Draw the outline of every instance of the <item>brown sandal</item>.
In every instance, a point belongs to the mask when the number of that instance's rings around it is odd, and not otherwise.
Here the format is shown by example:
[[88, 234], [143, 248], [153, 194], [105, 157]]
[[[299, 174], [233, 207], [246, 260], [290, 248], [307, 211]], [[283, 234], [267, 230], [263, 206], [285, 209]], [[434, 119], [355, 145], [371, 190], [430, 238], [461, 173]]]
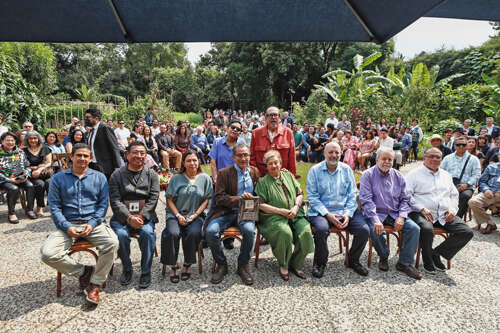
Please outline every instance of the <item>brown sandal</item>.
[[497, 230], [497, 226], [495, 225], [488, 224], [485, 229], [480, 232], [483, 234], [489, 234], [493, 232], [495, 230]]

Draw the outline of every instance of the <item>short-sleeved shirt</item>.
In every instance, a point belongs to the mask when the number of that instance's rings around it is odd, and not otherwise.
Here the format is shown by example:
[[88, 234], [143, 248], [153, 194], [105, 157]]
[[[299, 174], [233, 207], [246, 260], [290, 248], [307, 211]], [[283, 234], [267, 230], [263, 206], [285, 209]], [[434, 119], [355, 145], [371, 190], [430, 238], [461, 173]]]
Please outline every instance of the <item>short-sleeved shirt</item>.
[[43, 163], [47, 155], [52, 153], [52, 152], [48, 146], [42, 145], [41, 149], [37, 155], [32, 154], [28, 149], [29, 148], [23, 148], [23, 149], [25, 153], [26, 157], [30, 164], [30, 166], [38, 166], [38, 165]]
[[234, 165], [234, 160], [232, 154], [232, 149], [227, 145], [226, 140], [226, 136], [215, 141], [211, 150], [208, 155], [208, 156], [216, 161], [217, 169], [218, 171], [226, 167]]
[[[205, 200], [211, 198], [213, 195], [213, 186], [211, 178], [205, 173], [200, 173], [193, 184], [190, 183], [187, 177], [183, 174], [175, 174], [171, 179], [169, 183], [168, 188], [165, 194], [166, 198], [172, 198], [175, 205], [180, 214], [185, 217], [192, 215], [201, 205]], [[175, 218], [174, 214], [172, 213], [167, 204], [166, 209], [166, 218]]]

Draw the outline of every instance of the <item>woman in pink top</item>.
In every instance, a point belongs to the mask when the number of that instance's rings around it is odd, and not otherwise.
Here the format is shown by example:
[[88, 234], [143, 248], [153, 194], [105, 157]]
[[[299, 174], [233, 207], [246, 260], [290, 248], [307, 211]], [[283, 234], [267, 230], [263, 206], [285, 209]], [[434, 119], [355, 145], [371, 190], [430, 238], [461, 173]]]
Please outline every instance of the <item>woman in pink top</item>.
[[365, 133], [365, 138], [361, 141], [360, 146], [360, 150], [358, 156], [358, 162], [362, 171], [366, 169], [366, 161], [369, 160], [374, 150], [375, 146], [375, 140], [373, 139], [373, 135], [371, 131], [367, 131], [366, 135]]
[[343, 162], [347, 164], [354, 170], [357, 156], [358, 145], [358, 141], [356, 137], [352, 135], [351, 131], [347, 129], [344, 132], [345, 134], [342, 140], [343, 142], [344, 155], [344, 159]]

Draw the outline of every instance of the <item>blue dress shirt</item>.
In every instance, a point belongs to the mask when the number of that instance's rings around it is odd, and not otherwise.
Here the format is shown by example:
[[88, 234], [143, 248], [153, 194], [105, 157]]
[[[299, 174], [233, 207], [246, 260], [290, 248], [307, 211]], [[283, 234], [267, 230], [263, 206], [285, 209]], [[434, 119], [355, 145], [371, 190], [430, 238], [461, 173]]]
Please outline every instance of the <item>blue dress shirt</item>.
[[208, 155], [208, 156], [216, 161], [217, 169], [218, 171], [226, 167], [234, 165], [234, 160], [232, 154], [232, 150], [226, 143], [226, 136], [215, 141], [211, 150]]

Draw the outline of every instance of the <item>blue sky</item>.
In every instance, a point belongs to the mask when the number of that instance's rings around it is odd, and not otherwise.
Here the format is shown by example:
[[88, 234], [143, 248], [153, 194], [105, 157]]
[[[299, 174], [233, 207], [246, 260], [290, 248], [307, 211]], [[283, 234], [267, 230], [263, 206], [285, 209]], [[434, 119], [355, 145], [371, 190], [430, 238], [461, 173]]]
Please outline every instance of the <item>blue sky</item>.
[[[462, 49], [471, 46], [478, 46], [485, 42], [493, 32], [492, 28], [487, 21], [460, 20], [456, 19], [428, 18], [421, 18], [395, 36], [395, 44], [396, 52], [400, 53], [407, 59], [411, 58], [422, 51], [431, 52], [444, 46], [446, 49]], [[210, 43], [185, 43], [188, 50], [188, 59], [193, 63], [198, 61], [200, 55], [207, 52], [210, 48]]]

